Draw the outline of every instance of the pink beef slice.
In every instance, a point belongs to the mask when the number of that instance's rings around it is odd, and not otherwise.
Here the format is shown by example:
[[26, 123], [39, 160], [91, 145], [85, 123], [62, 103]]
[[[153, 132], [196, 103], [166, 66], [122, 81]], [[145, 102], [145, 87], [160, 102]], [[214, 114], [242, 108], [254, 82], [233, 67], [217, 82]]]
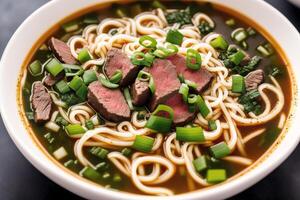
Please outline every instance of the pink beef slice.
[[122, 93], [119, 89], [111, 89], [107, 88], [100, 83], [99, 81], [95, 81], [88, 86], [88, 103], [98, 112], [105, 118], [110, 121], [116, 122], [127, 121], [125, 120], [130, 120], [130, 110], [128, 105]]
[[176, 70], [178, 74], [182, 74], [185, 79], [188, 80], [195, 82], [197, 85], [197, 89], [195, 90], [199, 93], [201, 92], [206, 88], [207, 88], [211, 81], [213, 77], [212, 74], [202, 67], [200, 70], [192, 70], [186, 67], [186, 61], [184, 57], [178, 54], [177, 54], [169, 57], [168, 56], [168, 61], [169, 59], [172, 63], [172, 64], [176, 66]]
[[195, 118], [195, 112], [189, 112], [188, 106], [184, 101], [183, 103], [182, 95], [178, 93], [177, 93], [165, 101], [164, 104], [169, 106], [173, 109], [174, 113], [174, 122], [173, 120], [174, 125], [179, 126], [187, 124]]
[[111, 78], [117, 70], [121, 70], [122, 72], [122, 76], [123, 76], [120, 82], [120, 86], [126, 86], [134, 82], [135, 79], [139, 71], [139, 68], [131, 63], [131, 61], [127, 55], [119, 49], [115, 48], [113, 48], [107, 53], [107, 57], [105, 67], [105, 71], [109, 79], [110, 78]]
[[49, 120], [51, 116], [52, 105], [53, 103], [51, 98], [45, 87], [41, 81], [39, 81], [34, 83], [32, 91], [32, 95], [31, 99], [32, 107], [34, 111], [34, 118], [36, 123], [44, 122]]
[[177, 77], [176, 68], [170, 61], [161, 59], [157, 59], [153, 62], [153, 66], [149, 69], [149, 71], [153, 78], [155, 87], [155, 91], [150, 101], [149, 108], [149, 109], [153, 111], [156, 107], [159, 104], [164, 102], [170, 97], [176, 94], [178, 91], [180, 87], [180, 82]]
[[51, 50], [52, 50], [54, 54], [57, 58], [58, 59], [62, 62], [68, 64], [76, 64], [76, 59], [72, 56], [71, 51], [68, 45], [64, 42], [60, 40], [53, 37], [49, 40], [49, 45]]
[[141, 106], [145, 104], [149, 98], [151, 94], [149, 87], [149, 83], [147, 82], [141, 81], [138, 79], [137, 78], [133, 84], [132, 84], [131, 88], [131, 92], [133, 104], [137, 106]]

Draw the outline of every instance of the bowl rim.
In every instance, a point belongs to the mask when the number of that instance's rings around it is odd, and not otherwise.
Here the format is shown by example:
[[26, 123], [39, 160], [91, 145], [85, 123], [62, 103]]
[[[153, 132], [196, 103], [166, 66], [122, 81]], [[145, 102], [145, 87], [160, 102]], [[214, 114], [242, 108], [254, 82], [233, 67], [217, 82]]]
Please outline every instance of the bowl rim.
[[[140, 199], [145, 198], [145, 195], [139, 195], [121, 192], [117, 192], [98, 187], [96, 188], [89, 183], [84, 183], [76, 178], [70, 177], [71, 175], [61, 171], [57, 173], [56, 168], [50, 168], [47, 164], [42, 162], [39, 157], [31, 152], [27, 145], [22, 142], [14, 129], [14, 125], [11, 123], [12, 119], [7, 114], [7, 110], [5, 102], [5, 96], [0, 97], [0, 106], [2, 118], [10, 136], [21, 152], [34, 166], [49, 178], [60, 185], [75, 193], [87, 198], [111, 197], [115, 199]], [[265, 164], [263, 169], [261, 164], [258, 168], [246, 173], [245, 175], [236, 179], [236, 180], [224, 183], [221, 188], [218, 186], [212, 188], [205, 191], [197, 191], [173, 196], [173, 198], [178, 199], [202, 199], [209, 197], [211, 197], [216, 200], [218, 195], [222, 195], [222, 198], [231, 196], [249, 187], [264, 177], [272, 171], [287, 158], [288, 155], [294, 150], [300, 139], [300, 134], [290, 142], [288, 147], [285, 151], [281, 150], [281, 157], [278, 157], [271, 162], [263, 161]], [[39, 16], [40, 13], [46, 11], [52, 7], [58, 6], [62, 3], [58, 0], [54, 0], [47, 3], [30, 15], [21, 25], [16, 31], [8, 43], [2, 55], [0, 66], [0, 91], [4, 92], [5, 88], [3, 83], [5, 71], [4, 64], [8, 62], [7, 57], [12, 51], [15, 45], [15, 38], [20, 37], [21, 34], [27, 26], [32, 26], [32, 20]], [[255, 0], [256, 3], [263, 7], [280, 19], [289, 29], [291, 35], [296, 38], [296, 42], [300, 44], [300, 36], [298, 32], [288, 20], [278, 11], [266, 2], [258, 0]], [[296, 107], [293, 114], [299, 117], [300, 109]], [[297, 123], [293, 123], [293, 130], [299, 129], [300, 125], [294, 125]], [[148, 198], [159, 199], [167, 199], [163, 197], [151, 197], [147, 196]], [[299, 92], [297, 87], [297, 93], [296, 97], [298, 100]], [[299, 85], [299, 79], [296, 79], [297, 85]], [[89, 191], [93, 194], [86, 194], [86, 191]], [[104, 0], [103, 3], [107, 1], [107, 2], [112, 0]], [[288, 139], [284, 138], [281, 143]], [[88, 7], [86, 2], [84, 7]], [[210, 0], [216, 2], [219, 0]], [[293, 131], [290, 128], [289, 132]], [[97, 194], [103, 196], [96, 196]], [[229, 1], [225, 1], [224, 4]], [[271, 154], [275, 154], [273, 151]], [[234, 191], [229, 191], [235, 189]]]

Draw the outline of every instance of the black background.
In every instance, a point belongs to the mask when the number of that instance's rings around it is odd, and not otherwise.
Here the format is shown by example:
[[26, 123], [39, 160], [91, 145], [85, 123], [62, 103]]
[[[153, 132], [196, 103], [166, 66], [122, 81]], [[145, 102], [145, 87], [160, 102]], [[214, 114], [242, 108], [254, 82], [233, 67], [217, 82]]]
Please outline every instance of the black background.
[[[37, 199], [41, 200], [66, 199], [82, 199], [57, 185], [47, 178], [33, 167], [22, 155], [9, 137], [1, 119], [0, 120], [0, 200], [15, 200], [19, 199], [26, 200], [33, 200]], [[280, 199], [300, 199], [300, 147], [298, 147], [288, 159], [278, 168], [272, 173], [254, 186], [234, 197], [232, 199]], [[48, 1], [46, 0], [0, 0], [0, 55], [1, 55], [9, 39], [17, 28], [28, 15]], [[266, 0], [279, 10], [300, 30], [300, 9], [294, 7], [285, 0]], [[245, 0], [237, 0], [238, 3], [242, 3]], [[299, 48], [299, 56], [300, 54], [300, 46]]]

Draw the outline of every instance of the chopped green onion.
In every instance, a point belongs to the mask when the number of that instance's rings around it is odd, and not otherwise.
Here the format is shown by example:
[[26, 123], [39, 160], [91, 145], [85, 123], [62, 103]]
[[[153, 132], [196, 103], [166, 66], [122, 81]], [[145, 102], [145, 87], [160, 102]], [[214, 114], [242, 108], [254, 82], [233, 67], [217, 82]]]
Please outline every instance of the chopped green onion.
[[180, 82], [180, 83], [184, 83], [185, 81], [185, 80], [182, 74], [178, 74], [178, 78]]
[[206, 104], [204, 100], [201, 96], [198, 95], [199, 97], [198, 105], [199, 109], [200, 112], [203, 117], [206, 118], [210, 112], [210, 110]]
[[136, 135], [134, 142], [132, 146], [132, 148], [133, 148], [139, 151], [144, 152], [151, 152], [155, 140], [153, 138], [146, 136], [140, 135]]
[[79, 29], [80, 28], [79, 25], [78, 21], [72, 21], [67, 23], [63, 25], [62, 26], [63, 30], [67, 33], [73, 32]]
[[106, 77], [102, 74], [99, 75], [99, 80], [102, 85], [108, 88], [114, 89], [119, 87], [119, 85], [114, 83], [111, 83], [108, 79], [107, 81]]
[[74, 169], [77, 163], [75, 159], [75, 161], [70, 159], [69, 161], [68, 159], [68, 161], [64, 163], [64, 166], [68, 168]]
[[72, 80], [71, 81], [70, 83], [69, 81], [69, 87], [75, 91], [77, 91], [84, 83], [82, 79], [83, 78], [81, 78], [78, 76], [74, 76]]
[[132, 151], [130, 148], [126, 148], [122, 149], [121, 153], [125, 156], [128, 157], [131, 155]]
[[83, 101], [86, 100], [87, 96], [88, 90], [87, 86], [84, 84], [82, 84], [79, 89], [75, 92], [78, 97]]
[[195, 169], [196, 169], [197, 172], [200, 172], [208, 168], [207, 161], [206, 162], [206, 158], [205, 156], [201, 156], [197, 158], [198, 159], [193, 160], [193, 164]]
[[178, 45], [182, 45], [181, 44], [183, 40], [183, 36], [178, 30], [174, 29], [170, 29], [167, 34], [166, 39], [167, 42]]
[[59, 93], [64, 94], [70, 91], [70, 89], [67, 83], [65, 82], [67, 81], [62, 80], [60, 81], [55, 84], [55, 88]]
[[216, 130], [217, 128], [216, 122], [213, 120], [209, 120], [208, 123], [209, 129], [212, 131]]
[[194, 89], [197, 89], [197, 84], [195, 82], [188, 80], [184, 80], [185, 84], [186, 84], [190, 87]]
[[92, 168], [88, 166], [85, 167], [81, 170], [79, 174], [81, 175], [79, 176], [82, 176], [88, 179], [95, 181], [101, 180], [101, 176], [100, 173], [99, 173], [95, 170]]
[[124, 96], [128, 105], [130, 109], [130, 110], [134, 110], [134, 105], [133, 107], [131, 95], [128, 87], [125, 87], [123, 93], [124, 91]]
[[105, 171], [109, 169], [109, 164], [104, 161], [103, 161], [99, 163], [95, 166], [97, 170], [97, 171], [101, 172]]
[[176, 140], [180, 141], [189, 142], [204, 142], [205, 140], [203, 132], [203, 129], [200, 127], [176, 127]]
[[146, 35], [144, 36], [143, 36], [139, 39], [139, 43], [146, 48], [156, 48], [157, 42], [153, 37]]
[[28, 120], [34, 120], [34, 113], [32, 112], [26, 112], [26, 116]]
[[273, 67], [271, 70], [271, 71], [270, 75], [274, 77], [283, 73], [282, 72], [278, 67]]
[[62, 64], [55, 58], [52, 58], [45, 66], [46, 70], [53, 76], [55, 77], [56, 76], [61, 72], [65, 69], [64, 68]]
[[[147, 128], [163, 133], [168, 133], [171, 128], [172, 122], [174, 118], [174, 112], [172, 108], [168, 106], [160, 104], [152, 114], [148, 120], [146, 126]], [[169, 118], [159, 116], [155, 116], [155, 115], [160, 112], [165, 112], [169, 114]]]
[[109, 151], [103, 148], [99, 147], [92, 147], [89, 152], [93, 155], [101, 159], [105, 159], [106, 158], [108, 153], [109, 153]]
[[225, 21], [226, 25], [228, 25], [230, 27], [232, 27], [236, 25], [236, 23], [234, 19], [232, 18], [227, 20], [226, 19], [226, 23]]
[[216, 49], [225, 50], [228, 48], [228, 44], [226, 40], [225, 40], [223, 36], [219, 35], [219, 36], [212, 40], [210, 43], [211, 46]]
[[162, 10], [166, 10], [166, 8], [160, 1], [156, 0], [154, 2], [153, 0], [152, 7], [157, 8], [161, 8]]
[[70, 70], [80, 70], [83, 68], [79, 66], [78, 65], [68, 64], [62, 64], [66, 72], [68, 72]]
[[91, 83], [92, 82], [96, 81], [98, 79], [96, 74], [94, 70], [92, 69], [84, 71], [83, 78], [84, 83], [87, 85]]
[[218, 159], [221, 158], [222, 158], [230, 154], [230, 150], [228, 146], [225, 142], [221, 142], [217, 144], [210, 147], [210, 151], [213, 157]]
[[149, 86], [148, 86], [152, 94], [156, 93], [155, 92], [155, 86], [153, 77], [151, 75], [149, 82]]
[[84, 15], [83, 22], [83, 23], [88, 24], [98, 24], [99, 22], [98, 16], [95, 14], [89, 14], [85, 16]]
[[113, 179], [112, 177], [113, 182], [118, 183], [122, 181], [122, 178], [120, 174], [119, 173], [115, 173], [113, 176]]
[[60, 160], [68, 155], [68, 154], [63, 146], [57, 149], [57, 150], [53, 152], [53, 156], [58, 160]]
[[62, 126], [66, 126], [70, 123], [61, 116], [58, 116], [55, 120], [56, 123]]
[[250, 26], [247, 30], [247, 32], [249, 36], [253, 36], [257, 34], [257, 32], [251, 27]]
[[121, 81], [123, 74], [121, 70], [116, 70], [113, 75], [110, 79], [110, 82], [113, 83], [117, 84], [118, 83]]
[[188, 49], [187, 51], [186, 64], [189, 69], [195, 70], [199, 70], [201, 67], [201, 65], [202, 61], [201, 56], [198, 51], [197, 51], [193, 49]]
[[189, 89], [188, 85], [184, 83], [182, 83], [180, 87], [179, 92], [182, 96], [184, 102], [187, 102], [188, 99]]
[[141, 81], [146, 82], [150, 81], [151, 74], [142, 70], [138, 73], [138, 74], [137, 78]]
[[237, 93], [243, 93], [245, 90], [245, 84], [244, 77], [240, 75], [233, 75], [232, 78], [232, 92]]
[[195, 94], [191, 94], [189, 95], [187, 100], [188, 104], [194, 104], [199, 103], [199, 100], [200, 96]]
[[116, 14], [117, 16], [122, 18], [127, 16], [125, 9], [121, 8], [119, 8], [116, 10]]
[[81, 125], [77, 124], [69, 124], [69, 125], [65, 127], [65, 129], [69, 136], [70, 134], [70, 136], [82, 134], [86, 132], [86, 131]]
[[36, 60], [32, 62], [29, 66], [29, 71], [32, 76], [37, 76], [42, 74], [43, 70], [41, 62], [38, 60]]
[[226, 180], [227, 179], [226, 170], [224, 169], [209, 169], [207, 170], [206, 179], [208, 183], [218, 183]]
[[178, 48], [175, 45], [171, 44], [167, 44], [167, 48], [163, 47], [159, 47], [153, 52], [153, 56], [154, 55], [159, 58], [163, 58], [163, 59], [175, 54], [178, 52]]
[[268, 43], [264, 45], [259, 45], [256, 49], [259, 53], [265, 57], [267, 57], [271, 56], [274, 52], [274, 50], [272, 46], [270, 46], [272, 45]]
[[108, 172], [104, 172], [102, 175], [103, 180], [104, 179], [106, 179], [110, 178], [111, 174]]
[[45, 134], [44, 137], [50, 145], [51, 144], [53, 143], [55, 139], [50, 132], [49, 132]]
[[94, 129], [94, 125], [92, 120], [87, 120], [85, 123], [86, 128], [89, 130], [90, 130]]
[[242, 48], [245, 50], [247, 50], [249, 45], [248, 44], [246, 41], [242, 41], [241, 44]]
[[233, 39], [237, 42], [240, 43], [245, 40], [247, 39], [248, 35], [247, 31], [243, 28], [237, 28], [239, 29], [235, 29], [232, 33], [231, 35], [232, 39]]
[[131, 60], [132, 64], [140, 66], [145, 66], [150, 67], [152, 65], [154, 58], [149, 54], [145, 54], [142, 52], [136, 52], [131, 56]]
[[87, 61], [91, 60], [92, 58], [88, 50], [89, 49], [84, 48], [79, 52], [78, 57], [78, 61], [79, 59], [80, 63], [85, 63]]
[[237, 52], [233, 54], [228, 57], [230, 61], [234, 63], [235, 65], [239, 65], [244, 58], [245, 56], [245, 54], [241, 51], [240, 50], [238, 51]]

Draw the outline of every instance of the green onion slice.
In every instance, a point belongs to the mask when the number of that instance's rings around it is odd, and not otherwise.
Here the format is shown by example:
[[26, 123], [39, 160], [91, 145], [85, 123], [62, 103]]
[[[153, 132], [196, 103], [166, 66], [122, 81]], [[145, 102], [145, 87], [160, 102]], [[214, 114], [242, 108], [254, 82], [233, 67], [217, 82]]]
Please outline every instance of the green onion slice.
[[151, 152], [155, 140], [153, 138], [146, 136], [140, 135], [136, 135], [134, 142], [132, 146], [132, 148], [133, 148], [139, 151], [144, 152]]
[[232, 63], [233, 62], [235, 65], [239, 65], [244, 58], [245, 56], [245, 54], [240, 50], [238, 51], [237, 52], [233, 54], [228, 57]]
[[199, 95], [198, 94], [199, 98], [199, 103], [198, 101], [199, 110], [201, 114], [204, 118], [206, 118], [210, 112], [210, 110], [208, 106], [206, 104], [203, 98]]
[[98, 78], [101, 84], [106, 87], [109, 88], [114, 89], [119, 87], [119, 84], [112, 83], [108, 80], [106, 78], [104, 75], [105, 74], [100, 74]]
[[84, 71], [83, 78], [84, 83], [87, 85], [94, 81], [96, 81], [98, 79], [96, 73], [93, 69], [88, 70]]
[[176, 127], [176, 140], [186, 142], [203, 142], [205, 141], [204, 132], [203, 134], [203, 129], [200, 127]]
[[87, 61], [92, 59], [92, 58], [89, 52], [86, 48], [85, 48], [81, 50], [78, 55], [78, 61], [79, 59], [80, 63], [84, 63], [87, 62]]
[[36, 60], [32, 62], [29, 66], [29, 71], [32, 76], [38, 76], [42, 74], [43, 73], [43, 69], [42, 64], [39, 60]]
[[147, 82], [150, 80], [151, 76], [151, 74], [142, 70], [138, 73], [137, 79], [138, 78], [140, 81]]
[[193, 49], [188, 49], [187, 51], [186, 64], [189, 69], [195, 70], [199, 70], [201, 67], [201, 65], [202, 61], [201, 56], [198, 51], [197, 51]]
[[123, 74], [121, 70], [116, 70], [113, 75], [110, 79], [110, 82], [113, 83], [117, 84], [118, 83], [121, 81]]
[[187, 102], [188, 99], [189, 89], [188, 85], [184, 83], [182, 83], [180, 87], [179, 92], [182, 96], [184, 102]]
[[228, 44], [226, 40], [225, 40], [223, 36], [219, 35], [219, 36], [212, 40], [210, 43], [211, 46], [216, 49], [225, 50], [228, 48]]
[[[160, 104], [152, 114], [148, 120], [146, 126], [148, 128], [162, 133], [166, 133], [170, 131], [171, 127], [174, 117], [174, 112], [172, 108], [168, 106]], [[155, 115], [160, 112], [165, 112], [169, 114], [169, 118], [158, 116]]]
[[234, 30], [231, 34], [231, 38], [237, 42], [240, 43], [248, 38], [248, 35], [247, 31], [243, 28], [238, 28]]
[[225, 142], [221, 142], [217, 144], [210, 147], [210, 151], [213, 157], [218, 159], [221, 158], [222, 158], [230, 154], [230, 150], [228, 146]]
[[66, 126], [65, 129], [69, 136], [73, 136], [82, 134], [86, 132], [86, 131], [81, 125], [77, 124], [70, 124]]
[[208, 168], [208, 166], [207, 162], [206, 157], [202, 155], [203, 156], [201, 156], [194, 160], [193, 161], [194, 168], [195, 168], [197, 172], [200, 172]]
[[237, 93], [243, 93], [245, 90], [245, 84], [244, 77], [240, 75], [233, 75], [232, 78], [232, 92]]
[[212, 183], [218, 183], [226, 180], [227, 179], [226, 170], [224, 169], [208, 169], [206, 175], [207, 182]]
[[151, 57], [151, 54], [145, 54], [142, 52], [136, 52], [131, 56], [131, 60], [132, 64], [140, 66], [145, 66], [150, 67], [152, 64], [154, 59], [152, 55]]
[[139, 39], [139, 43], [146, 48], [156, 48], [157, 42], [153, 37], [146, 35], [144, 36], [143, 36]]
[[180, 45], [181, 45], [181, 44], [183, 40], [183, 36], [179, 31], [175, 29], [170, 29], [172, 30], [169, 30], [166, 37], [166, 41], [173, 44]]
[[62, 64], [55, 58], [53, 58], [48, 62], [46, 63], [45, 67], [48, 72], [53, 76], [55, 77], [56, 76], [61, 72], [65, 69], [64, 68]]
[[125, 87], [123, 93], [124, 91], [124, 96], [130, 109], [130, 110], [134, 110], [134, 105], [133, 107], [131, 95], [128, 87]]

